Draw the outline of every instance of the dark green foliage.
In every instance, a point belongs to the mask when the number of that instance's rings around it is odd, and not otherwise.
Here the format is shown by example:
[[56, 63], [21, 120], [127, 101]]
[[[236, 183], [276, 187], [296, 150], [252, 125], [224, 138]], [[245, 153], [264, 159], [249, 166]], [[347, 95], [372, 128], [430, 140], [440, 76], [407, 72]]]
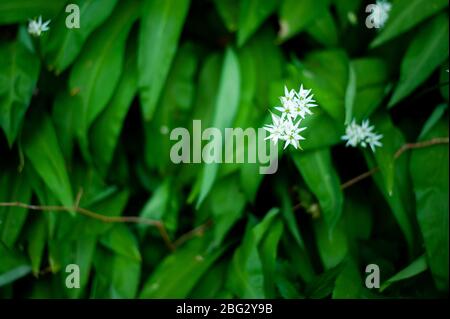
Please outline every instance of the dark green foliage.
[[[448, 0], [393, 0], [389, 19], [382, 30], [365, 27], [367, 0], [0, 0], [0, 297], [30, 298], [435, 298], [448, 296], [449, 227], [448, 68], [449, 44]], [[256, 163], [173, 163], [169, 156], [174, 142], [169, 135], [174, 128], [183, 127], [193, 135], [193, 120], [202, 120], [202, 128], [260, 128], [271, 120], [269, 110], [278, 105], [285, 86], [296, 89], [302, 84], [313, 92], [318, 105], [302, 123], [306, 128], [300, 150], [279, 148], [278, 169], [274, 175], [261, 175]], [[346, 148], [341, 138], [352, 119], [368, 119], [383, 136], [382, 145], [373, 152], [368, 148]], [[36, 38], [27, 33], [27, 21], [41, 15], [44, 20], [52, 19], [49, 31]], [[378, 264], [381, 274], [381, 288], [367, 289], [365, 268], [368, 264]], [[81, 29], [66, 29], [67, 3], [79, 5]], [[77, 264], [80, 270], [80, 289], [66, 288], [66, 265]], [[372, 168], [373, 174], [354, 184], [346, 182]], [[236, 150], [244, 154], [252, 144]]]

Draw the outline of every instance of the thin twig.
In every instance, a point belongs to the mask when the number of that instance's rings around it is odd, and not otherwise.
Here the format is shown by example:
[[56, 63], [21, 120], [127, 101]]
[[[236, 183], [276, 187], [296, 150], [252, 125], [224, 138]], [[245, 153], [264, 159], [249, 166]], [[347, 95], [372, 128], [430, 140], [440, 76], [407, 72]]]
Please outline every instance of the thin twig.
[[176, 248], [192, 238], [202, 236], [207, 228], [211, 226], [212, 222], [213, 221], [207, 221], [206, 223], [199, 226], [179, 237], [172, 245]]
[[0, 207], [17, 207], [37, 211], [67, 212], [75, 212], [81, 215], [107, 223], [127, 223], [142, 224], [156, 227], [159, 231], [165, 243], [170, 250], [174, 250], [175, 248], [170, 238], [164, 225], [161, 221], [149, 219], [141, 217], [133, 216], [119, 216], [115, 217], [107, 216], [93, 212], [87, 209], [75, 206], [73, 207], [56, 206], [38, 205], [30, 205], [25, 203], [19, 202], [3, 202], [5, 203], [0, 203]]
[[[408, 150], [414, 149], [418, 149], [442, 144], [449, 144], [449, 137], [438, 137], [430, 140], [414, 143], [408, 143], [399, 148], [394, 155], [394, 160], [398, 159], [402, 154]], [[361, 174], [341, 184], [341, 189], [345, 189], [371, 176], [380, 170], [377, 165], [368, 171]], [[293, 207], [294, 211], [305, 206], [300, 202]]]

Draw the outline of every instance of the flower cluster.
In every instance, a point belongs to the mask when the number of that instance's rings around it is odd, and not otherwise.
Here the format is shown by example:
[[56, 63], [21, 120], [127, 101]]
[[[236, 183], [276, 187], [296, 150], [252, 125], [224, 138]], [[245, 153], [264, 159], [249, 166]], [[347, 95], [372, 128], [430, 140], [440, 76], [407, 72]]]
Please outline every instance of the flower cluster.
[[353, 118], [353, 120], [346, 128], [346, 134], [341, 139], [347, 141], [346, 146], [356, 147], [360, 145], [365, 148], [368, 144], [374, 153], [376, 146], [380, 147], [383, 145], [380, 141], [383, 135], [373, 132], [374, 126], [370, 126], [369, 120], [363, 121], [361, 125], [356, 124], [356, 122]]
[[392, 6], [391, 3], [385, 0], [377, 0], [376, 5], [376, 9], [377, 11], [375, 15], [376, 20], [375, 22], [379, 29], [380, 28], [384, 27], [385, 24], [389, 17], [389, 15]]
[[285, 141], [284, 149], [291, 144], [295, 148], [301, 148], [298, 141], [306, 139], [299, 134], [307, 128], [305, 127], [300, 127], [301, 121], [307, 116], [312, 114], [310, 108], [317, 106], [310, 90], [305, 90], [301, 84], [299, 91], [289, 90], [285, 86], [285, 95], [280, 98], [281, 104], [282, 105], [274, 108], [281, 113], [280, 117], [272, 113], [272, 124], [266, 125], [263, 127], [271, 134], [265, 139], [270, 139], [275, 145], [280, 140]]
[[28, 33], [34, 36], [39, 37], [43, 31], [44, 32], [45, 32], [49, 30], [49, 28], [48, 26], [51, 21], [52, 20], [49, 20], [43, 23], [42, 21], [42, 17], [40, 15], [39, 18], [36, 20], [30, 20], [28, 26]]

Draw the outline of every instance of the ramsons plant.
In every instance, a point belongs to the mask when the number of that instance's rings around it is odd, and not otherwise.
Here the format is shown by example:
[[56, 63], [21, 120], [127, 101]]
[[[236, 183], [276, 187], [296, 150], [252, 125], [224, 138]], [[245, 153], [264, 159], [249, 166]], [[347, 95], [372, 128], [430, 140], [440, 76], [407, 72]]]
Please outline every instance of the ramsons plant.
[[334, 0], [0, 0], [0, 298], [448, 298], [449, 207], [448, 90], [449, 23], [448, 0], [343, 1]]

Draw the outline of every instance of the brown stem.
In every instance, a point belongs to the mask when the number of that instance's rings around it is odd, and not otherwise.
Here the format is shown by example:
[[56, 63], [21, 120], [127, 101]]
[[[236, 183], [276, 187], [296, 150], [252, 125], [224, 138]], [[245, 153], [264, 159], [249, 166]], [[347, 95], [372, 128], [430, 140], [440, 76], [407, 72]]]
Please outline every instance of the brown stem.
[[[449, 137], [438, 137], [430, 140], [414, 143], [408, 143], [399, 148], [394, 155], [394, 160], [398, 159], [402, 154], [408, 150], [414, 149], [418, 149], [428, 147], [435, 145], [444, 144], [449, 144]], [[345, 189], [371, 176], [380, 170], [377, 165], [368, 171], [361, 174], [341, 184], [341, 189]], [[294, 211], [298, 209], [304, 205], [301, 203], [297, 203], [293, 208]]]

